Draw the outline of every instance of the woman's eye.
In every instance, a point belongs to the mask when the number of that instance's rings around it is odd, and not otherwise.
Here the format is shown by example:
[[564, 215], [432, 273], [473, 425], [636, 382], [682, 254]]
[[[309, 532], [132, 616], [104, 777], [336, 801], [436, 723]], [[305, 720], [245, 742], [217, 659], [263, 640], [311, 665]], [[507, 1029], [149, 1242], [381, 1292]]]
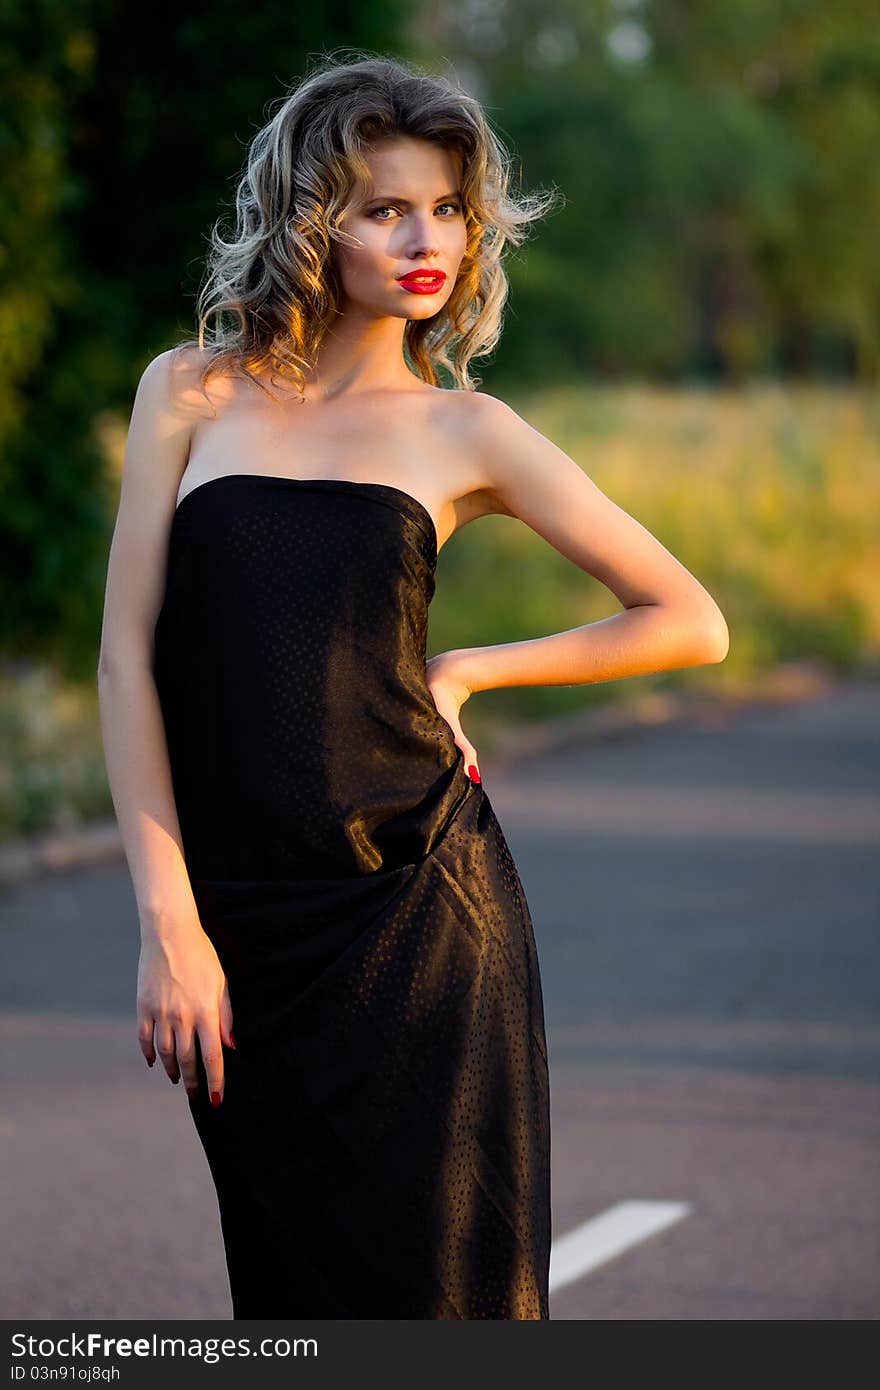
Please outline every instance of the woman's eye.
[[[375, 218], [377, 214], [385, 212], [394, 212], [398, 210], [389, 205], [383, 205], [373, 209], [368, 215]], [[455, 213], [461, 212], [461, 208], [459, 204], [452, 202], [440, 204], [438, 208], [452, 208]], [[389, 220], [381, 216], [378, 220]]]

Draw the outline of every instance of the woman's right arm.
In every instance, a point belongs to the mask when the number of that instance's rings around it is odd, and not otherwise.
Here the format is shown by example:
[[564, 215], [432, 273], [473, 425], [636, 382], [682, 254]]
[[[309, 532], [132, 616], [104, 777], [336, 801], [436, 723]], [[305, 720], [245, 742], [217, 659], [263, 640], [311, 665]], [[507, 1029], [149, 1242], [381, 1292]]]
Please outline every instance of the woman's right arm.
[[190, 1096], [199, 1086], [195, 1038], [197, 1033], [212, 1098], [223, 1093], [222, 1040], [231, 1045], [231, 1014], [225, 978], [214, 948], [201, 926], [186, 867], [174, 795], [163, 719], [153, 672], [153, 635], [165, 585], [168, 541], [180, 480], [186, 465], [193, 425], [203, 404], [196, 360], [182, 352], [175, 359], [169, 350], [153, 360], [144, 371], [136, 393], [127, 440], [119, 505], [110, 549], [97, 679], [107, 774], [140, 918], [141, 952], [138, 982], [138, 1040], [149, 1066], [159, 1052], [170, 1080], [183, 1078]]

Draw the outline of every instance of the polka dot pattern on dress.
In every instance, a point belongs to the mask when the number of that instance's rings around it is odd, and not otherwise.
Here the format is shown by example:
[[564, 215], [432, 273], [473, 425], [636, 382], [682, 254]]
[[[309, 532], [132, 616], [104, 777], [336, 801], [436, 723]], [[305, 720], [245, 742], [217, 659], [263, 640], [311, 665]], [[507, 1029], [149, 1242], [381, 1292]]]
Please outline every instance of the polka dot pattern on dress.
[[203, 1089], [189, 1104], [217, 1189], [234, 1317], [537, 1319], [549, 1318], [550, 1186], [549, 1085], [540, 974], [530, 913], [516, 866], [483, 784], [474, 783], [426, 684], [425, 651], [437, 556], [434, 522], [414, 496], [385, 485], [235, 475], [197, 488], [180, 503], [170, 538], [166, 590], [156, 629], [155, 669], [188, 868], [201, 919], [226, 973], [238, 1047], [229, 1057], [224, 1103], [215, 1110]]

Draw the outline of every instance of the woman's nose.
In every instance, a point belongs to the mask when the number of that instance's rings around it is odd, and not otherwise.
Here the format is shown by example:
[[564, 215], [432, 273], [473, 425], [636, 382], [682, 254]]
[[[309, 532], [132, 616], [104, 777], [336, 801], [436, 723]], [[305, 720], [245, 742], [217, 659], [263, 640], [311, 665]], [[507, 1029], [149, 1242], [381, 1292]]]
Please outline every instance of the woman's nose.
[[409, 244], [409, 254], [414, 257], [428, 256], [436, 253], [439, 248], [431, 227], [427, 225], [414, 229]]

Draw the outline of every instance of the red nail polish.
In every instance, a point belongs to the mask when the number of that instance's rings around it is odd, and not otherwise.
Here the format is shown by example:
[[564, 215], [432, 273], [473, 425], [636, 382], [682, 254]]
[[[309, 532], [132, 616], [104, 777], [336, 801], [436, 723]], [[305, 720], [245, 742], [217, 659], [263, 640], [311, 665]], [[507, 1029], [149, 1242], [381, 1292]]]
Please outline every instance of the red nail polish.
[[481, 779], [477, 766], [472, 764], [468, 768], [468, 773], [474, 783], [480, 783]]
[[233, 1033], [230, 1029], [229, 1038], [230, 1045], [233, 1049], [237, 1049], [237, 1045]]
[[219, 1091], [211, 1091], [210, 1096], [212, 1106], [216, 1108], [220, 1106], [221, 1102], [221, 1095]]

